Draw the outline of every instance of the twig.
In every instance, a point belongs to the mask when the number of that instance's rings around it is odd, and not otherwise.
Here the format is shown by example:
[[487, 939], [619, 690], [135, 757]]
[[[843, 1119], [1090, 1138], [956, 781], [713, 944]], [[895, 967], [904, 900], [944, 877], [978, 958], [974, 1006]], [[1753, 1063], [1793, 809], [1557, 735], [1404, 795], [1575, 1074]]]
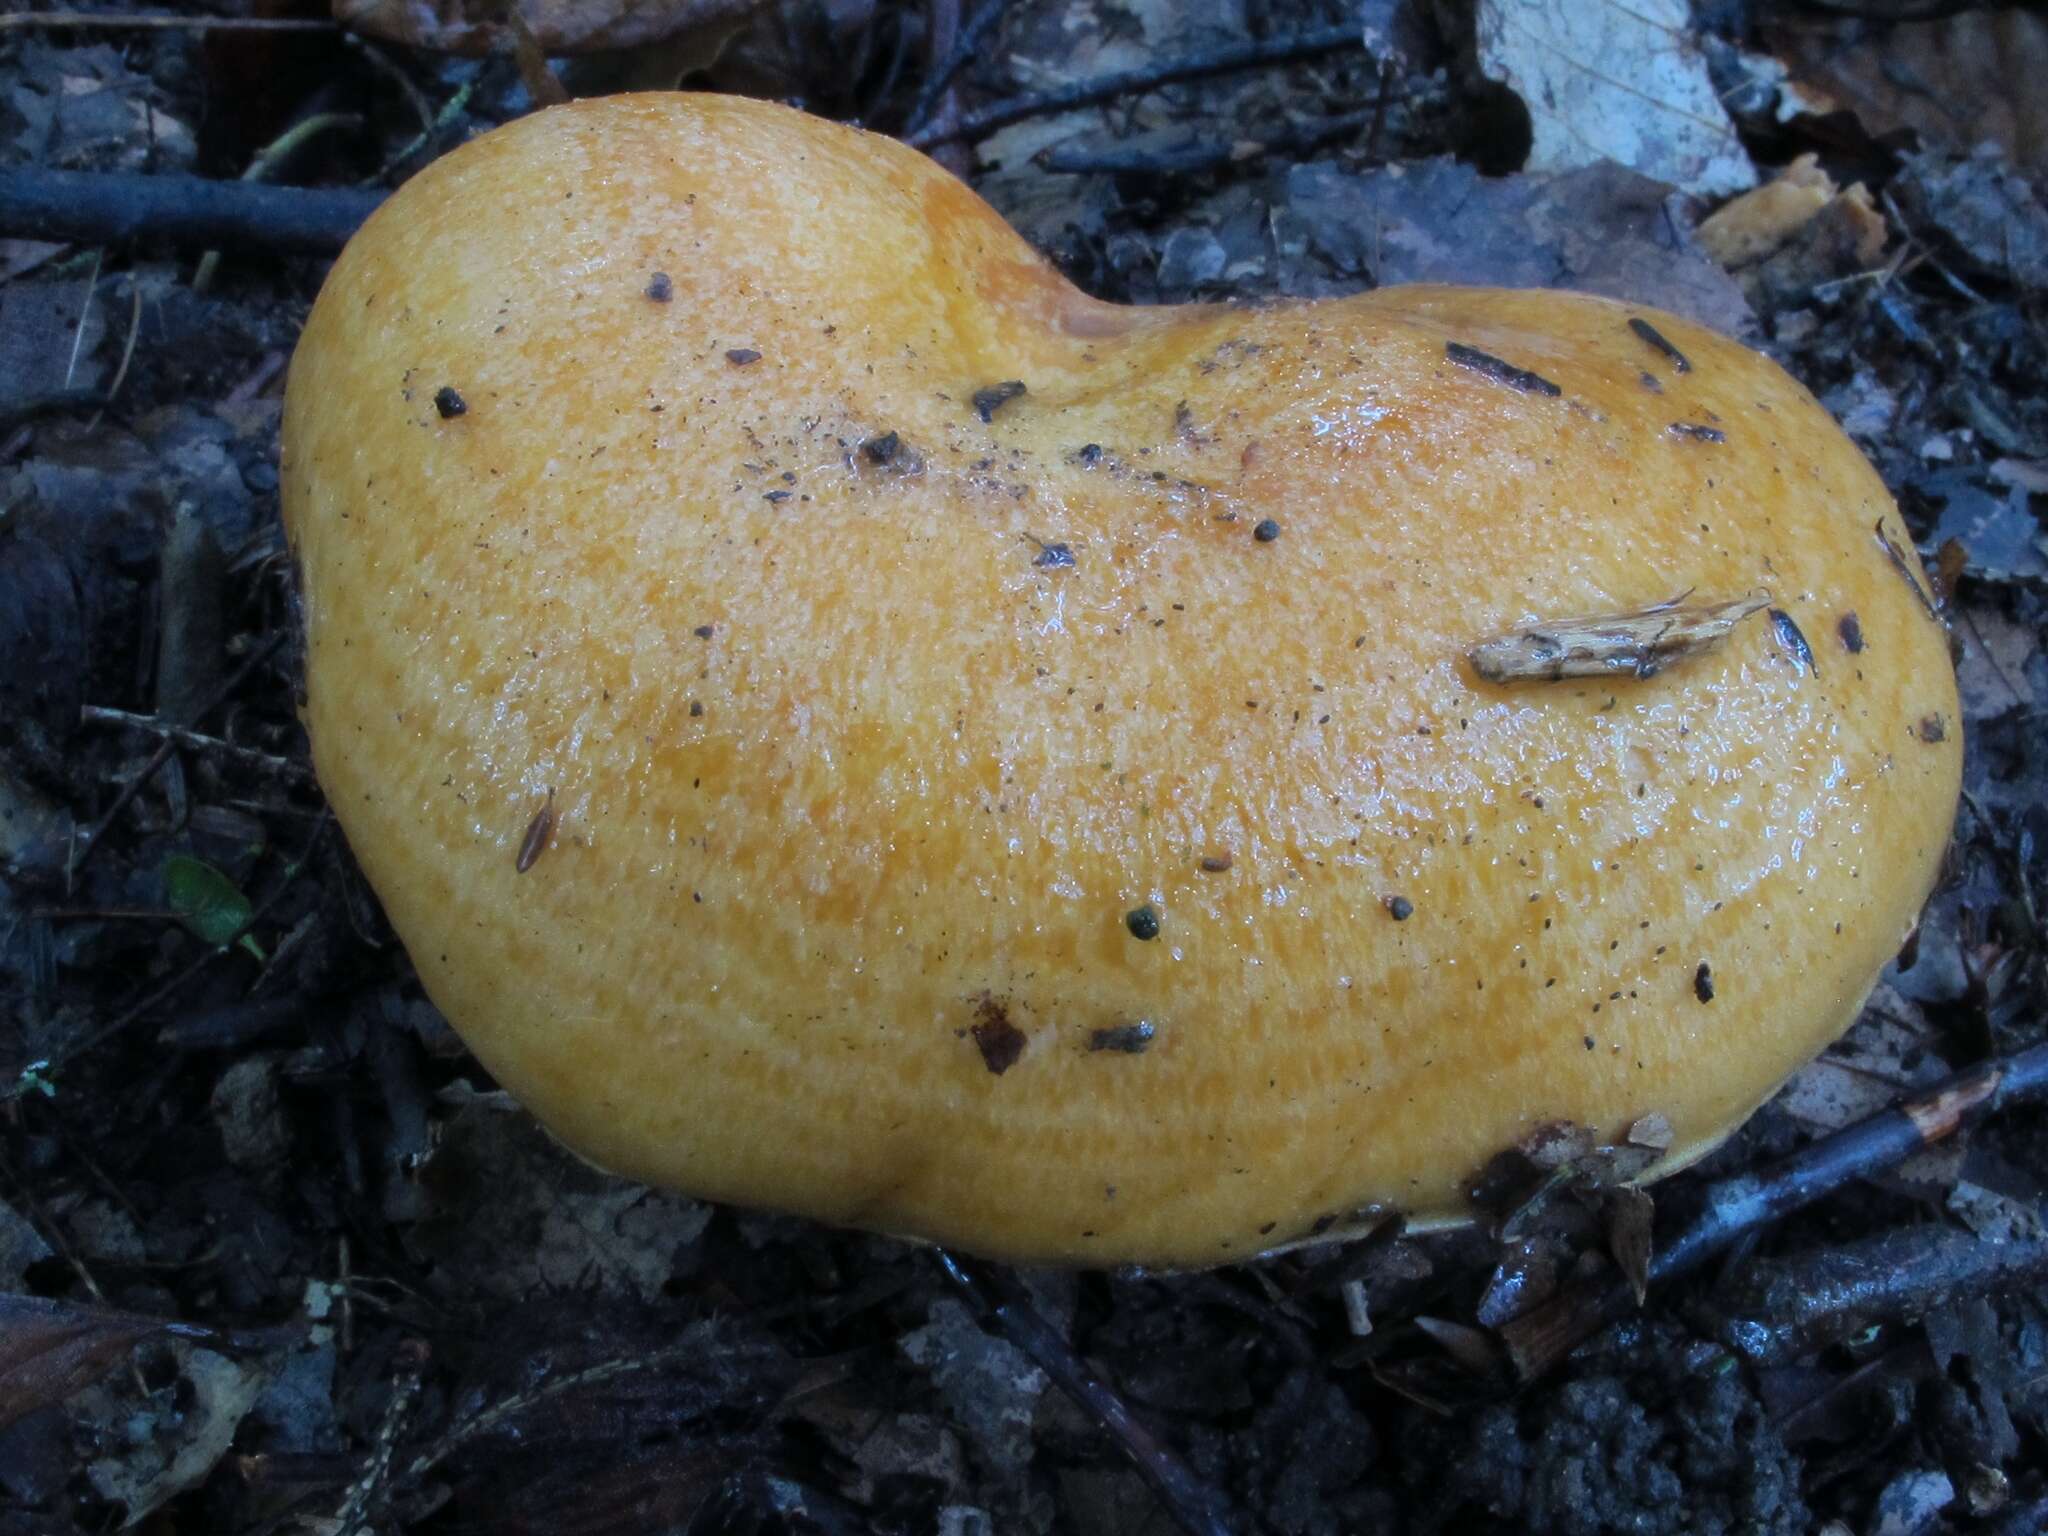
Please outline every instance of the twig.
[[131, 310], [130, 322], [119, 362], [112, 382], [105, 391], [104, 404], [89, 420], [86, 427], [88, 433], [96, 431], [101, 421], [106, 407], [110, 407], [118, 396], [130, 368], [138, 339], [142, 309], [142, 286], [136, 274], [130, 272]]
[[92, 311], [97, 286], [103, 263], [104, 249], [96, 249], [93, 254], [93, 264], [86, 286], [63, 381], [63, 389], [71, 389], [81, 354], [84, 336]]
[[1191, 174], [1257, 158], [1276, 152], [1301, 152], [1367, 126], [1375, 115], [1371, 109], [1304, 123], [1254, 138], [1231, 139], [1205, 134], [1162, 147], [1133, 144], [1111, 144], [1093, 148], [1066, 143], [1050, 146], [1033, 156], [1033, 162], [1046, 171], [1065, 174], [1103, 173], [1172, 175]]
[[[1761, 1172], [1739, 1175], [1706, 1185], [1700, 1210], [1653, 1258], [1647, 1275], [1652, 1284], [1662, 1284], [1691, 1272], [1732, 1242], [1820, 1199], [1848, 1183], [1884, 1169], [2009, 1105], [2048, 1097], [2048, 1043], [1965, 1069], [1917, 1096], [1820, 1139]], [[1518, 1374], [1526, 1381], [1545, 1374], [1585, 1339], [1632, 1309], [1635, 1297], [1627, 1285], [1618, 1281], [1599, 1289], [1576, 1286], [1498, 1330]]]
[[462, 83], [415, 137], [389, 156], [375, 176], [366, 179], [361, 185], [368, 186], [381, 182], [398, 167], [425, 149], [464, 114], [483, 77], [482, 68]]
[[[258, 151], [240, 178], [243, 183], [267, 182], [308, 141], [324, 132], [335, 129], [361, 129], [364, 120], [357, 114], [343, 112], [326, 112], [309, 116], [296, 123]], [[195, 271], [191, 286], [194, 292], [206, 292], [221, 258], [219, 249], [209, 249], [202, 256]]]
[[955, 140], [980, 138], [996, 129], [1030, 117], [1056, 113], [1177, 82], [1297, 60], [1347, 48], [1364, 49], [1363, 30], [1355, 25], [1319, 29], [1295, 35], [1236, 45], [1044, 91], [1028, 93], [1001, 100], [948, 126], [929, 126], [905, 135], [905, 142], [920, 149]]
[[967, 22], [949, 53], [931, 73], [921, 87], [904, 124], [904, 135], [914, 135], [925, 126], [941, 96], [961, 69], [975, 56], [987, 35], [1003, 14], [1007, 0], [985, 0], [983, 4]]
[[1943, 1226], [1924, 1226], [1745, 1266], [1734, 1297], [1716, 1306], [1723, 1315], [1715, 1330], [1722, 1342], [1757, 1364], [1779, 1364], [1842, 1340], [1869, 1323], [1920, 1315], [1947, 1298], [2039, 1283], [2048, 1277], [2048, 1237], [1985, 1239], [1971, 1232]]
[[23, 168], [0, 171], [0, 237], [108, 244], [145, 238], [210, 248], [227, 246], [333, 255], [385, 197], [381, 191], [284, 187], [182, 176], [79, 172]]
[[373, 1500], [383, 1488], [403, 1424], [422, 1385], [428, 1353], [424, 1344], [411, 1340], [403, 1347], [402, 1367], [376, 1434], [367, 1465], [347, 1490], [341, 1505], [326, 1524], [331, 1536], [356, 1536], [365, 1529], [365, 1518]]
[[0, 32], [19, 30], [160, 30], [310, 32], [332, 32], [340, 25], [331, 19], [250, 17], [57, 11], [0, 14]]
[[992, 1322], [1069, 1396], [1108, 1429], [1181, 1529], [1191, 1536], [1231, 1536], [1219, 1496], [1130, 1411], [1119, 1395], [1093, 1370], [1039, 1312], [1015, 1279], [1004, 1271], [943, 1249], [934, 1249], [937, 1261], [949, 1280], [964, 1293], [986, 1323]]
[[468, 1440], [492, 1431], [513, 1418], [549, 1400], [594, 1385], [704, 1357], [711, 1346], [701, 1326], [681, 1342], [647, 1354], [618, 1358], [557, 1376], [539, 1386], [513, 1394], [476, 1411], [450, 1427], [432, 1446], [416, 1455], [397, 1476], [399, 1485], [409, 1484], [426, 1475]]
[[[69, 862], [66, 881], [73, 878], [88, 859], [115, 818], [168, 760], [177, 743], [174, 736], [166, 735], [151, 757], [117, 794], [114, 801], [87, 833], [83, 842]], [[279, 629], [247, 658], [192, 715], [195, 724], [225, 701], [284, 640], [287, 631]]]
[[279, 776], [310, 783], [314, 777], [309, 765], [203, 733], [150, 716], [104, 706], [86, 705], [81, 710], [81, 720], [87, 723], [111, 725], [146, 731], [192, 749], [224, 755]]

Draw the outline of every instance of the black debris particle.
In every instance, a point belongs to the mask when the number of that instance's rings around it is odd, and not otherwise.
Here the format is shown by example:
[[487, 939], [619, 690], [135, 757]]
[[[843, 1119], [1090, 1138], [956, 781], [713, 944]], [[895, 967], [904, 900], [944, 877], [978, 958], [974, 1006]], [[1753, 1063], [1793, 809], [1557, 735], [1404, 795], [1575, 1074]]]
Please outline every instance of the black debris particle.
[[1923, 742], [1931, 744], [1940, 743], [1947, 738], [1947, 727], [1943, 716], [1938, 713], [1930, 713], [1920, 721], [1916, 732]]
[[699, 718], [703, 716], [704, 710], [702, 703], [699, 701], [691, 701], [689, 708], [689, 715], [693, 718]]
[[434, 395], [434, 404], [441, 418], [450, 419], [464, 415], [468, 408], [464, 397], [453, 386], [441, 386]]
[[672, 300], [674, 291], [672, 280], [666, 272], [657, 271], [652, 274], [645, 290], [645, 297], [656, 303], [666, 304]]
[[1767, 611], [1779, 643], [1791, 654], [1796, 666], [1806, 669], [1815, 677], [1819, 676], [1817, 665], [1809, 643], [1797, 624], [1786, 611], [1774, 607]]
[[1035, 567], [1049, 569], [1064, 569], [1074, 567], [1077, 563], [1075, 554], [1070, 545], [1063, 542], [1043, 542], [1031, 539], [1039, 548], [1031, 563]]
[[728, 362], [737, 367], [744, 367], [759, 361], [762, 355], [759, 351], [749, 348], [735, 348], [726, 350], [725, 356]]
[[901, 447], [901, 436], [893, 430], [864, 440], [860, 445], [860, 450], [870, 462], [879, 466], [886, 466], [894, 461]]
[[1072, 455], [1073, 461], [1083, 467], [1093, 467], [1100, 463], [1103, 457], [1103, 450], [1099, 444], [1091, 442], [1083, 446]]
[[1254, 539], [1262, 543], [1269, 543], [1277, 540], [1281, 533], [1280, 524], [1275, 520], [1268, 518], [1260, 521], [1253, 530]]
[[772, 490], [764, 494], [764, 499], [772, 504], [779, 504], [790, 499], [793, 493], [787, 490]]
[[1156, 940], [1161, 928], [1159, 914], [1149, 905], [1142, 905], [1126, 913], [1125, 924], [1132, 936], [1142, 941]]
[[1088, 1049], [1092, 1052], [1113, 1052], [1127, 1054], [1142, 1054], [1148, 1049], [1155, 1036], [1155, 1028], [1151, 1022], [1142, 1019], [1130, 1023], [1091, 1031]]
[[1199, 861], [1199, 867], [1203, 872], [1212, 873], [1226, 872], [1232, 868], [1234, 860], [1229, 851], [1215, 854], [1204, 855]]
[[976, 389], [971, 398], [971, 402], [980, 419], [985, 423], [991, 421], [995, 412], [1003, 406], [1027, 392], [1025, 383], [1015, 380], [1010, 380]]
[[1629, 327], [1634, 334], [1652, 348], [1671, 362], [1679, 373], [1691, 372], [1692, 366], [1688, 358], [1671, 342], [1648, 321], [1639, 317], [1632, 317], [1629, 321]]
[[1404, 896], [1396, 895], [1388, 898], [1385, 903], [1388, 912], [1395, 921], [1405, 921], [1413, 915], [1414, 909], [1413, 903]]
[[553, 791], [550, 787], [545, 803], [535, 814], [526, 828], [515, 862], [515, 873], [524, 874], [532, 868], [548, 845], [554, 824]]
[[707, 624], [696, 626], [693, 631], [694, 635], [702, 639], [711, 639], [714, 633], [714, 626]]
[[1028, 1037], [1012, 1023], [1005, 1007], [990, 994], [985, 993], [978, 1002], [976, 1022], [971, 1026], [971, 1035], [989, 1072], [999, 1077], [1020, 1059], [1028, 1043]]
[[1639, 382], [1643, 387], [1656, 394], [1660, 394], [1664, 391], [1661, 382], [1652, 374], [1646, 370], [1639, 371]]
[[1520, 391], [1558, 398], [1563, 392], [1556, 384], [1531, 371], [1520, 368], [1502, 359], [1465, 344], [1447, 341], [1446, 354], [1450, 361]]
[[1858, 616], [1853, 611], [1843, 615], [1838, 622], [1837, 629], [1838, 636], [1845, 650], [1852, 654], [1860, 654], [1864, 648], [1864, 640]]
[[1698, 964], [1693, 980], [1693, 988], [1696, 998], [1703, 1004], [1711, 1002], [1715, 995], [1715, 987], [1709, 962], [1703, 961]]
[[1721, 429], [1708, 425], [1684, 422], [1672, 422], [1667, 429], [1672, 435], [1708, 443], [1725, 443], [1726, 435]]

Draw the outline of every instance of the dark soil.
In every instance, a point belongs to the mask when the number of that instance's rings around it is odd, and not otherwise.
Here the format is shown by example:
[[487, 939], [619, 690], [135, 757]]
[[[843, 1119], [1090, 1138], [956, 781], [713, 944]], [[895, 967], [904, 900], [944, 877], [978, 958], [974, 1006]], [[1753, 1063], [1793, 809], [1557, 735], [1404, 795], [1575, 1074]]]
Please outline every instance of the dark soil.
[[[1118, 1439], [978, 1317], [922, 1249], [628, 1187], [566, 1158], [492, 1085], [428, 1003], [322, 804], [294, 710], [299, 654], [275, 499], [282, 372], [324, 264], [230, 251], [200, 291], [196, 252], [149, 244], [47, 247], [0, 239], [0, 1532], [165, 1531], [1147, 1533], [1172, 1526]], [[1383, 45], [1175, 84], [938, 149], [1082, 284], [1119, 301], [1336, 292], [1414, 278], [1579, 285], [1699, 314], [1775, 354], [1840, 415], [1895, 489], [1942, 593], [1965, 689], [1968, 787], [1944, 884], [1857, 1030], [1703, 1168], [1653, 1191], [1666, 1222], [1704, 1177], [1757, 1165], [1952, 1069], [2042, 1040], [2048, 856], [2048, 544], [2048, 220], [2023, 170], [1842, 114], [1780, 122], [1767, 99], [1726, 92], [1759, 165], [1807, 151], [1880, 195], [1892, 241], [1877, 275], [1796, 247], [1731, 278], [1688, 233], [1700, 205], [1618, 167], [1518, 175], [1529, 124], [1472, 70], [1462, 5], [1368, 5]], [[1025, 1277], [1035, 1306], [1252, 1532], [1902, 1533], [2048, 1529], [2048, 1265], [2039, 1260], [2048, 1117], [2023, 1106], [1768, 1230], [1595, 1338], [1544, 1380], [1515, 1385], [1493, 1329], [1601, 1270], [1622, 1218], [1594, 1187], [1521, 1206], [1538, 1168], [1505, 1169], [1513, 1233], [1374, 1238], [1201, 1275], [1050, 1274]], [[510, 54], [464, 61], [311, 33], [0, 29], [0, 164], [241, 174], [262, 146], [311, 113], [345, 113], [283, 167], [301, 185], [387, 182], [531, 104]], [[1345, 20], [1320, 0], [1014, 0], [925, 120], [939, 128], [1019, 90]], [[743, 33], [695, 83], [772, 95], [900, 132], [928, 75], [925, 9], [791, 0]], [[1881, 1238], [1888, 1270], [1927, 1269], [1909, 1295], [1813, 1305], [1815, 1264]], [[578, 93], [672, 77], [703, 50], [567, 66]], [[1762, 36], [1743, 4], [1696, 5], [1698, 35], [1719, 69]]]

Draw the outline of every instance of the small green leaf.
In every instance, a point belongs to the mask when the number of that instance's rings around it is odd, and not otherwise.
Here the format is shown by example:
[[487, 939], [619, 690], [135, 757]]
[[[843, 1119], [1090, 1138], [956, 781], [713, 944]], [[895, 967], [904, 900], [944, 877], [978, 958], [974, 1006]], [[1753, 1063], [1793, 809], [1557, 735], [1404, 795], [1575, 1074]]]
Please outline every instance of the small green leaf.
[[261, 962], [266, 956], [251, 935], [240, 933], [254, 915], [251, 903], [229, 877], [213, 865], [195, 857], [180, 854], [167, 857], [163, 869], [167, 906], [183, 925], [196, 936], [216, 946], [225, 945], [240, 935], [240, 945]]

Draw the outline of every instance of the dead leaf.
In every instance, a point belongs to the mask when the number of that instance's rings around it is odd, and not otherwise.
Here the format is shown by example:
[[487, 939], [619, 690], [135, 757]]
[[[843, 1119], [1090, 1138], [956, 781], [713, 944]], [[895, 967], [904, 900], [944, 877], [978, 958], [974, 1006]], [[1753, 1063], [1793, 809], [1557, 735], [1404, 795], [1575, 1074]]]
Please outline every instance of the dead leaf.
[[2048, 173], [2048, 99], [2039, 86], [2048, 69], [2048, 16], [2019, 6], [1953, 7], [1954, 13], [1931, 20], [1873, 25], [1861, 19], [1819, 20], [1819, 7], [1802, 7], [1795, 22], [1790, 7], [1779, 10], [1788, 20], [1776, 23], [1765, 9], [1767, 42], [1809, 95], [1818, 92], [1854, 114], [1868, 133], [1880, 137], [1908, 127], [1952, 151], [1963, 152], [1988, 139], [1999, 143], [2016, 163], [2037, 177]]
[[1687, 604], [1675, 599], [1632, 612], [1560, 619], [1524, 627], [1477, 642], [1468, 653], [1475, 671], [1489, 682], [1552, 681], [1582, 677], [1652, 677], [1670, 663], [1704, 652], [1720, 642], [1740, 621], [1763, 608], [1769, 601], [1768, 593], [1719, 603]]
[[1705, 59], [1695, 46], [1687, 0], [1635, 0], [1629, 5], [1589, 5], [1580, 0], [1480, 0], [1475, 19], [1479, 64], [1484, 74], [1507, 85], [1525, 104], [1531, 121], [1532, 143], [1526, 170], [1566, 170], [1610, 159], [1695, 194], [1724, 195], [1753, 187], [1757, 176], [1710, 79]]
[[[723, 29], [760, 8], [764, 0], [518, 0], [518, 14], [543, 52], [550, 56], [648, 47], [700, 29]], [[347, 28], [408, 46], [442, 52], [476, 55], [489, 53], [506, 39], [505, 0], [333, 0], [334, 19]]]
[[142, 1340], [180, 1327], [190, 1336], [206, 1336], [209, 1331], [129, 1313], [81, 1307], [30, 1296], [0, 1295], [0, 1430], [36, 1410], [70, 1397], [125, 1359], [130, 1349]]
[[1638, 1188], [1619, 1188], [1608, 1193], [1605, 1210], [1608, 1250], [1627, 1279], [1639, 1306], [1646, 1299], [1648, 1274], [1651, 1256], [1654, 1202], [1651, 1196]]

